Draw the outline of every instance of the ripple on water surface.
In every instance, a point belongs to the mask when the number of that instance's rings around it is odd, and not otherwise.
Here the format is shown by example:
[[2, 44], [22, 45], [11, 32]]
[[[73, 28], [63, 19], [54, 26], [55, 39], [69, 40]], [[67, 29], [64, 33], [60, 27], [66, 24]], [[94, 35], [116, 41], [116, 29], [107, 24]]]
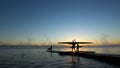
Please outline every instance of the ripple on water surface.
[[55, 53], [51, 53], [47, 52], [43, 49], [33, 48], [35, 49], [8, 49], [0, 50], [0, 68], [119, 68], [119, 66], [112, 65], [107, 63], [98, 61], [93, 59], [83, 58], [85, 57], [69, 56], [61, 56]]

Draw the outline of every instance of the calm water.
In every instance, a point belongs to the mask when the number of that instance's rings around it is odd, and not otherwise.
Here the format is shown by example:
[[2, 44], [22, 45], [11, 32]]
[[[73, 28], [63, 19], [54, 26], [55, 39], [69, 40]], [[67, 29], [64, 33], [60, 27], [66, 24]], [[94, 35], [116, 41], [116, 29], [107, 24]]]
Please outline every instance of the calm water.
[[[107, 63], [100, 61], [92, 59], [82, 57], [72, 56], [61, 56], [56, 53], [52, 53], [46, 52], [46, 47], [42, 47], [38, 48], [0, 48], [0, 68], [120, 68], [119, 66], [108, 63]], [[118, 47], [84, 47], [80, 50], [90, 50], [95, 51], [99, 53], [105, 53], [120, 54], [119, 51], [120, 53], [120, 46], [116, 46]], [[53, 47], [55, 51], [56, 50], [62, 50], [67, 51], [65, 50], [70, 50], [70, 48]]]

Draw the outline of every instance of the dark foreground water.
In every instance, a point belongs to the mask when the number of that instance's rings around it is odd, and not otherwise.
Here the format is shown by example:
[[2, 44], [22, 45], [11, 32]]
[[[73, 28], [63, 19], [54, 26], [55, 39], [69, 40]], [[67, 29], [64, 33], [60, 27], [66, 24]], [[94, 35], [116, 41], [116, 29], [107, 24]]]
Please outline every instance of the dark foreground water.
[[[112, 64], [96, 60], [88, 58], [73, 56], [61, 56], [56, 53], [52, 53], [46, 52], [46, 47], [37, 47], [35, 48], [0, 48], [0, 68], [120, 68], [120, 66], [119, 66]], [[109, 53], [120, 54], [119, 51], [120, 53], [120, 46], [116, 46], [118, 47], [84, 47], [80, 50], [91, 50], [95, 51], [96, 49], [96, 52], [101, 53]], [[66, 48], [56, 47], [53, 49], [58, 50], [70, 50], [70, 48]]]

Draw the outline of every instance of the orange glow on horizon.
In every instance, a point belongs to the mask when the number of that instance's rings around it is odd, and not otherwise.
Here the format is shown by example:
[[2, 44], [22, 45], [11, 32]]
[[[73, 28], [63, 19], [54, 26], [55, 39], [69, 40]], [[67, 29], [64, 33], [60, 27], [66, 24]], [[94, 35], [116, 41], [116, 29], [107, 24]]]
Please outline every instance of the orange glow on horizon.
[[[5, 45], [3, 44], [8, 45], [29, 45], [27, 44], [36, 45], [62, 45], [69, 46], [69, 44], [58, 44], [58, 42], [72, 42], [73, 38], [68, 38], [66, 39], [62, 41], [63, 40], [60, 41], [58, 40], [50, 42], [46, 41], [38, 41], [40, 40], [30, 41], [31, 42], [27, 41], [23, 40], [24, 41], [18, 41], [20, 40], [16, 41], [18, 40], [12, 41], [2, 41], [1, 40], [0, 45]], [[105, 44], [101, 41], [91, 40], [86, 40], [82, 39], [84, 40], [78, 38], [77, 37], [76, 42], [93, 42], [93, 44], [83, 44], [85, 45], [81, 44], [84, 46], [89, 45], [103, 45]], [[114, 40], [114, 39], [110, 40], [109, 40], [107, 44], [106, 42], [106, 45], [119, 44], [120, 44], [120, 40], [118, 39]]]

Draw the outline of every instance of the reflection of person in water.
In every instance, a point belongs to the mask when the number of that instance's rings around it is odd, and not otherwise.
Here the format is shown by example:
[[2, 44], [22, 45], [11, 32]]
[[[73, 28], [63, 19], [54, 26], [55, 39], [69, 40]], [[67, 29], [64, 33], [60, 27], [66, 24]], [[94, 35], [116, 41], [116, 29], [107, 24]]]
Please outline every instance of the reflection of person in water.
[[70, 56], [72, 57], [72, 63], [71, 68], [80, 68], [79, 65], [80, 65], [80, 61], [79, 56], [75, 56], [74, 55]]

